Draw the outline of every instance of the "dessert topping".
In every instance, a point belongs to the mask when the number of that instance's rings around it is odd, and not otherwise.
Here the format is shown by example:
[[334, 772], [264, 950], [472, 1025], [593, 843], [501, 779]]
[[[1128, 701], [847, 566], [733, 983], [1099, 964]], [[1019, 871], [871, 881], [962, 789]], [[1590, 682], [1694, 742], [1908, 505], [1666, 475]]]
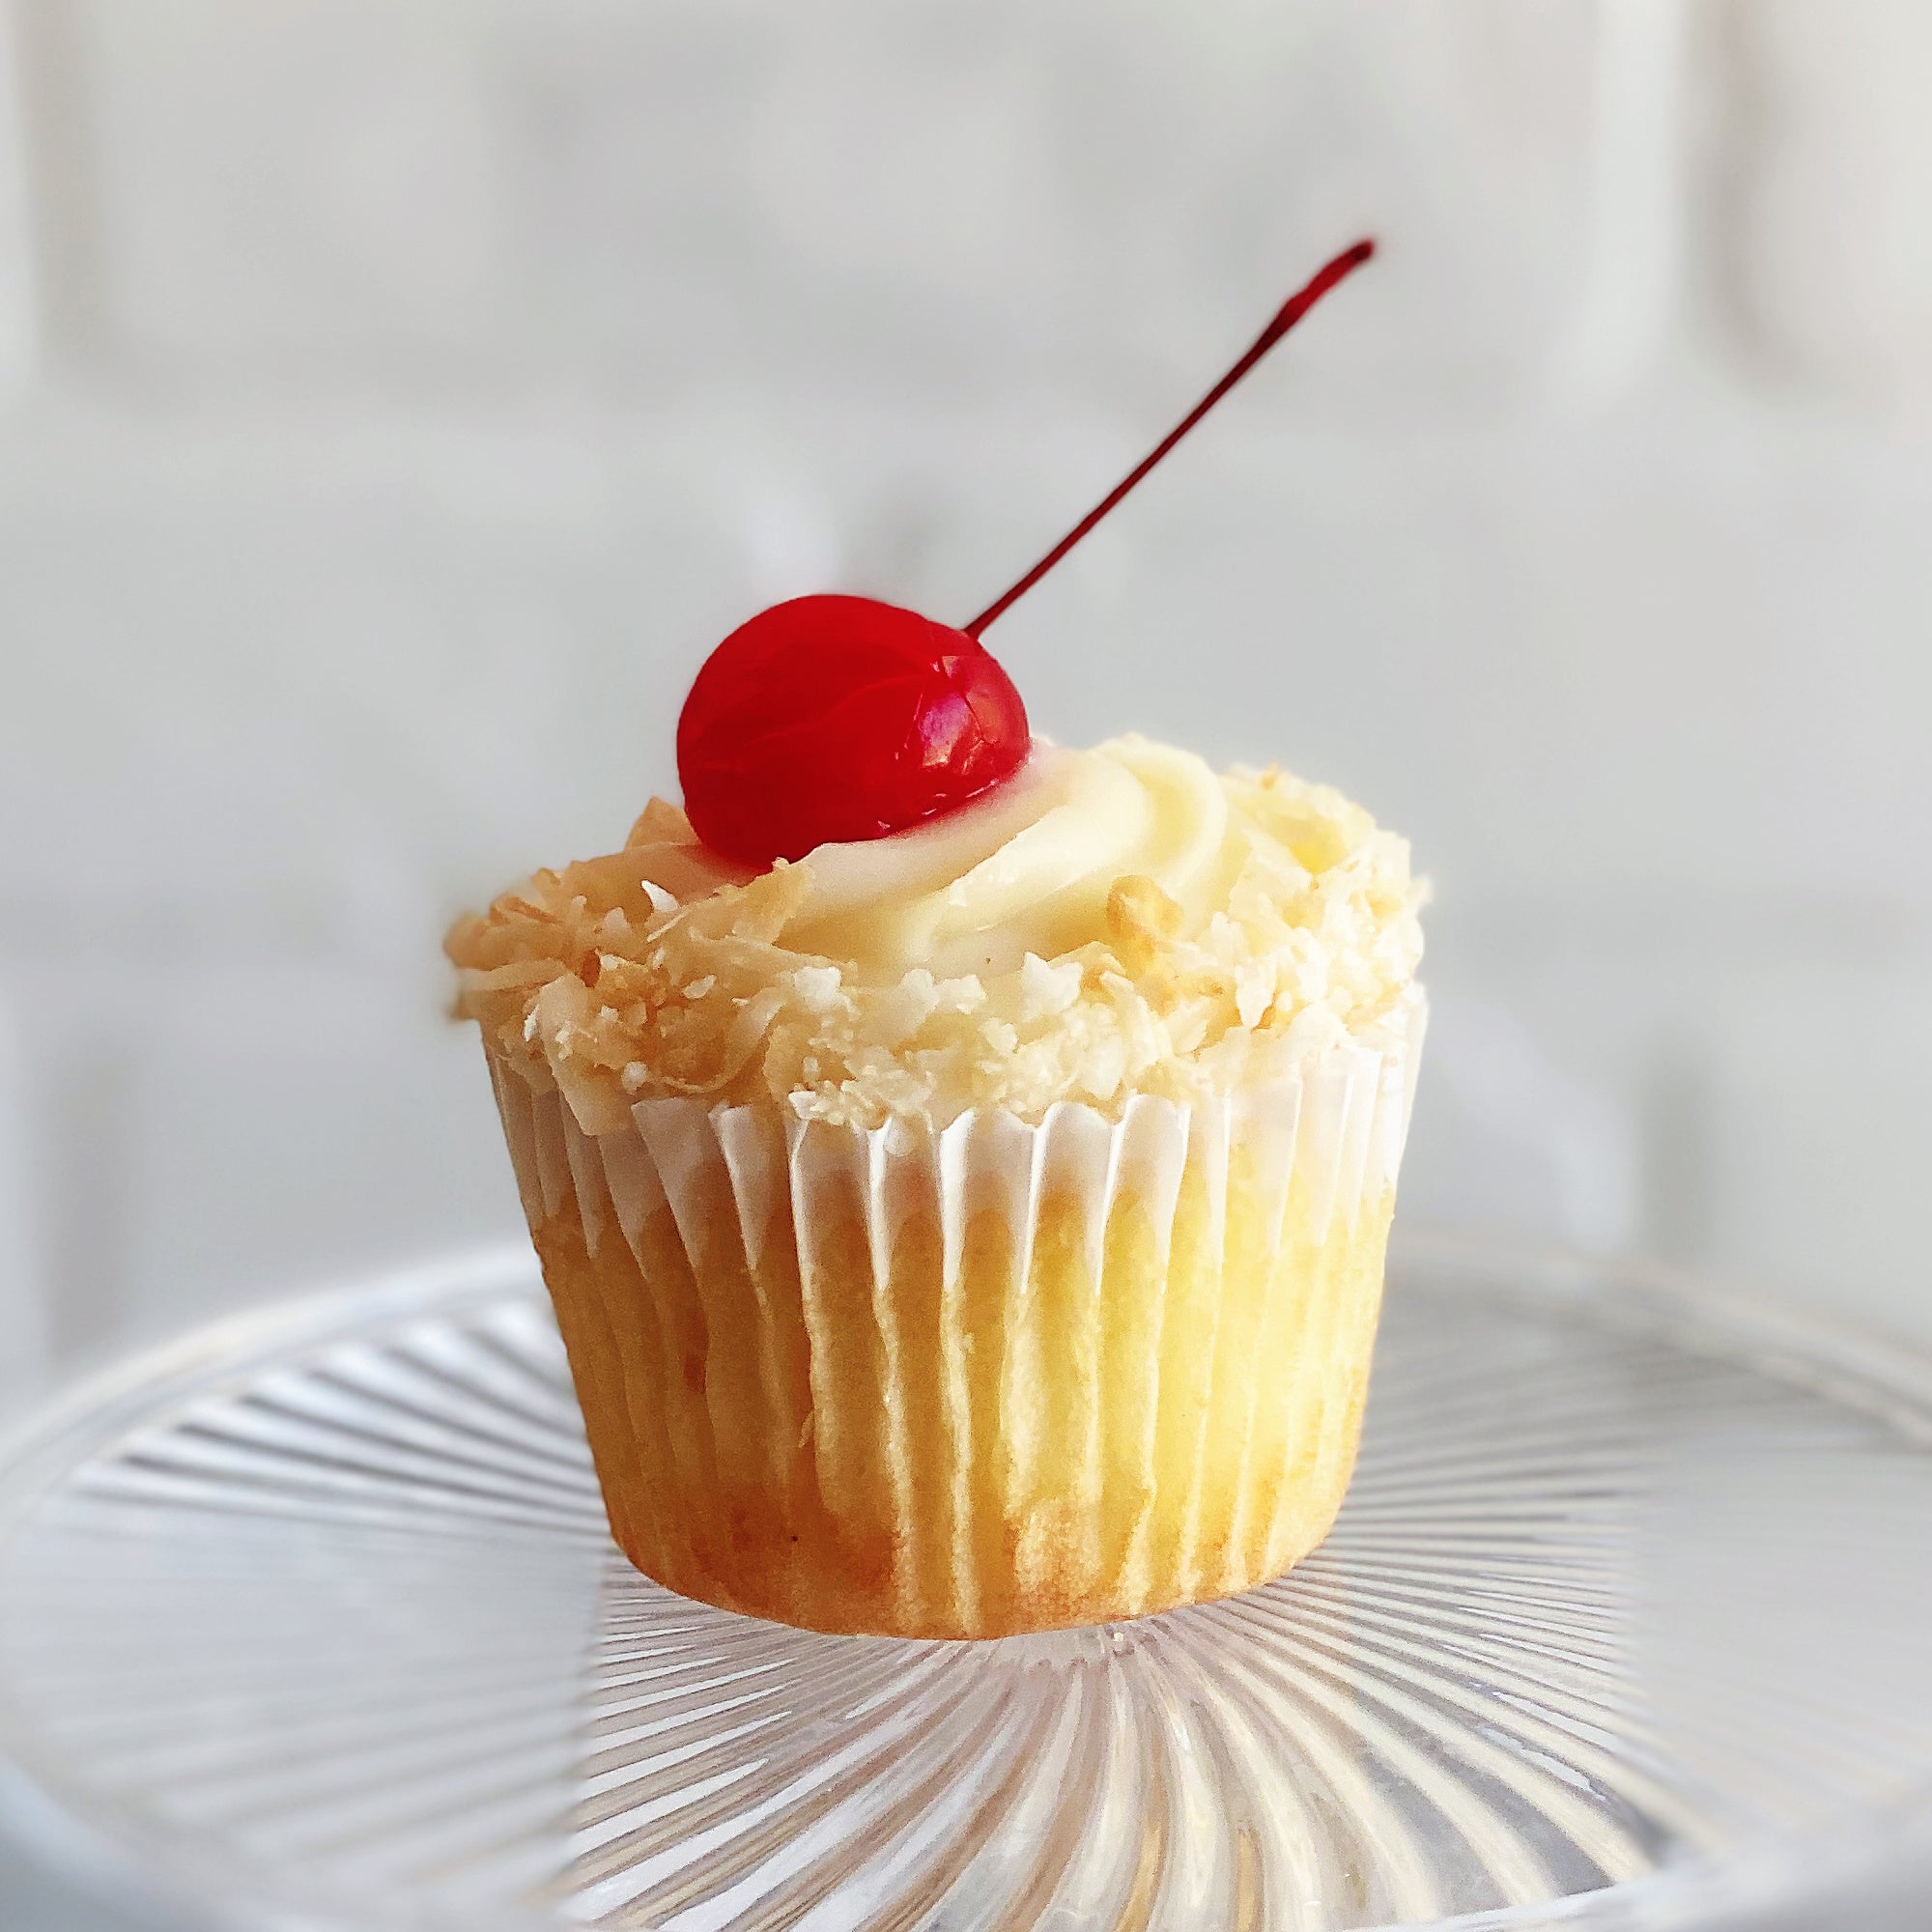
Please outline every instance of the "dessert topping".
[[979, 641], [981, 633], [1053, 568], [1115, 508], [1326, 293], [1374, 256], [1375, 244], [1365, 239], [1334, 258], [1283, 305], [1242, 355], [1147, 457], [1015, 582], [958, 630], [874, 599], [830, 594], [801, 597], [765, 611], [730, 634], [702, 666], [679, 719], [676, 758], [690, 821], [706, 846], [731, 860], [759, 869], [823, 845], [879, 838], [952, 811], [1013, 776], [1026, 761], [1031, 742], [1025, 707], [1009, 677]]

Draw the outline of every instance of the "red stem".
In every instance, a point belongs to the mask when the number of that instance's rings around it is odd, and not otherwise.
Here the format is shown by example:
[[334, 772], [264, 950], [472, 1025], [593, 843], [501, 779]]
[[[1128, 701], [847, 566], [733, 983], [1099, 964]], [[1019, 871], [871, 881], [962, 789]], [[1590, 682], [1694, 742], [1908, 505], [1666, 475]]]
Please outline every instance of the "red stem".
[[1250, 347], [1206, 395], [1134, 469], [1121, 482], [1020, 579], [962, 629], [977, 639], [984, 630], [1043, 577], [1098, 525], [1173, 449], [1325, 294], [1373, 257], [1377, 247], [1373, 240], [1362, 240], [1331, 260], [1281, 308]]

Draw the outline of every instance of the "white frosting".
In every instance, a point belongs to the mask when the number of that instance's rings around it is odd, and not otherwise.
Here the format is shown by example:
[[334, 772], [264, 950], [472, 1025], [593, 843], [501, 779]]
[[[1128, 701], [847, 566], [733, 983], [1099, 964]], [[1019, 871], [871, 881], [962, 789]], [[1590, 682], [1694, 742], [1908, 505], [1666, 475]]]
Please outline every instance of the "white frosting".
[[1050, 960], [1105, 938], [1105, 910], [1110, 888], [1122, 876], [1150, 877], [1196, 919], [1205, 917], [1228, 867], [1229, 807], [1220, 780], [1198, 755], [1130, 737], [1083, 753], [1041, 745], [1015, 780], [942, 819], [878, 840], [819, 846], [802, 862], [810, 876], [810, 895], [783, 935], [788, 946], [848, 964], [869, 980], [923, 966], [941, 978], [1020, 971], [1028, 955]]

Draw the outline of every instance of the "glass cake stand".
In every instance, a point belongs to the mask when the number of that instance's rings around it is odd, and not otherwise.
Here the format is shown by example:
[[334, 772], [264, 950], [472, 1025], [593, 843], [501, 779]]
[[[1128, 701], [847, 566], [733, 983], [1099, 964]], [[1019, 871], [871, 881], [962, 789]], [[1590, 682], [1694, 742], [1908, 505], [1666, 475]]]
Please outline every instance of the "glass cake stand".
[[39, 1824], [221, 1925], [382, 1928], [1023, 1932], [1022, 1928], [1685, 1927], [1923, 1846], [1932, 1817], [1932, 1364], [1898, 1349], [1619, 1268], [1431, 1244], [1398, 1257], [1360, 1471], [1332, 1539], [1289, 1577], [1239, 1599], [1108, 1628], [973, 1644], [816, 1636], [685, 1603], [634, 1574], [608, 1543], [558, 1343], [527, 1255], [493, 1253], [225, 1323], [94, 1379], [14, 1438], [0, 1463], [0, 1758]]

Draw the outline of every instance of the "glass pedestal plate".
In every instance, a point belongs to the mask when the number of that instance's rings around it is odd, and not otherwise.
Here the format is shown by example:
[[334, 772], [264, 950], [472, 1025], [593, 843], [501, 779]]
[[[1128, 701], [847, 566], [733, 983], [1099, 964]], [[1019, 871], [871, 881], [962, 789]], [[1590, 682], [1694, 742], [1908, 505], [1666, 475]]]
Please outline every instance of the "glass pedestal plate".
[[1107, 1628], [974, 1644], [815, 1636], [688, 1604], [638, 1577], [609, 1546], [557, 1340], [527, 1255], [476, 1257], [225, 1323], [88, 1382], [13, 1439], [0, 1465], [0, 1758], [34, 1817], [220, 1925], [528, 1932], [564, 1926], [860, 1932], [1414, 1927], [1685, 1928], [1923, 1846], [1932, 1815], [1932, 1364], [1899, 1349], [1625, 1270], [1432, 1245], [1398, 1255], [1359, 1475], [1330, 1542], [1288, 1577], [1240, 1599]]

